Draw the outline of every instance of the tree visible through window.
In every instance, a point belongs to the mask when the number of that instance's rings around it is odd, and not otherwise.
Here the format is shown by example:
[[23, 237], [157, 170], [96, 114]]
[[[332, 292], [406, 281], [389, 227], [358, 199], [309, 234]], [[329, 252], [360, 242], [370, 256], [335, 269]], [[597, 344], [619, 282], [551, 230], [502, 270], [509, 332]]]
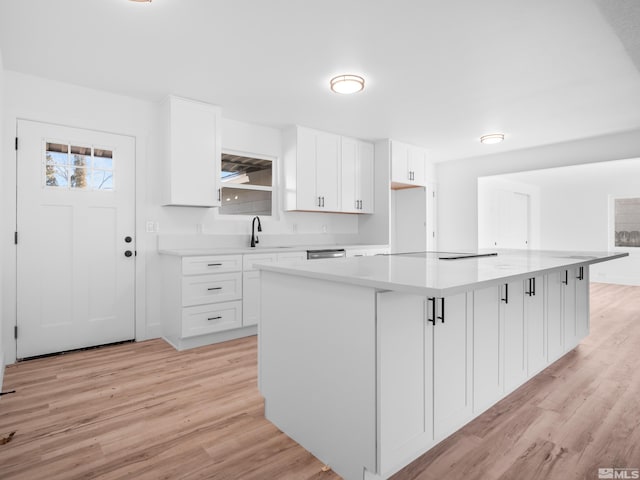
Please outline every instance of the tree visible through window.
[[93, 147], [83, 146], [52, 142], [47, 142], [45, 156], [45, 186], [50, 187], [96, 190], [113, 190], [114, 186], [113, 179], [114, 174], [113, 155], [112, 150]]

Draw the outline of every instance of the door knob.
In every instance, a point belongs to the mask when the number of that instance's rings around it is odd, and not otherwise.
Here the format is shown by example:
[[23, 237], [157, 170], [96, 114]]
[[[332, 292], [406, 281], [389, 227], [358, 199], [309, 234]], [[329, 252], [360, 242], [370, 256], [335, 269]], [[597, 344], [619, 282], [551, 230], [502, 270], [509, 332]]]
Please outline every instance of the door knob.
[[126, 251], [125, 251], [124, 255], [127, 257], [131, 257], [133, 255], [132, 251], [128, 250]]
[[125, 242], [127, 243], [131, 243], [132, 241], [132, 237], [130, 236], [126, 236], [124, 239]]

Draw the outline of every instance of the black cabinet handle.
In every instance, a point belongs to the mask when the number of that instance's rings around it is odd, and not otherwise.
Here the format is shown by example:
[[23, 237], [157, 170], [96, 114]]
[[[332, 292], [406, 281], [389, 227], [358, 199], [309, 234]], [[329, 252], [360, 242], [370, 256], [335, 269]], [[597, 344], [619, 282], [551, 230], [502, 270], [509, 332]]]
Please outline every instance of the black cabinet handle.
[[428, 300], [429, 304], [431, 302], [433, 318], [429, 318], [429, 309], [427, 304], [427, 321], [432, 323], [435, 327], [436, 304], [435, 306], [435, 303], [436, 299], [433, 297], [428, 298]]
[[212, 263], [208, 264], [209, 267], [214, 266], [222, 266], [222, 263]]
[[531, 296], [533, 295], [532, 280], [532, 278], [529, 278], [528, 281], [528, 291], [525, 292], [526, 295]]
[[536, 294], [536, 278], [535, 277], [533, 278], [532, 279], [533, 288], [532, 293], [534, 297]]
[[126, 236], [124, 239], [125, 242], [127, 243], [131, 243], [132, 241], [132, 237], [130, 236]]
[[222, 287], [211, 287], [207, 289], [209, 290], [207, 291], [220, 290], [222, 289]]
[[508, 283], [506, 283], [504, 284], [505, 290], [505, 297], [502, 299], [501, 300], [506, 304], [510, 303], [508, 301]]
[[220, 319], [223, 317], [221, 316], [217, 316], [215, 317], [211, 317], [206, 320], [210, 321]]
[[441, 316], [439, 316], [436, 318], [441, 320], [441, 324], [445, 322], [445, 299], [443, 296], [441, 299]]
[[566, 285], [568, 285], [568, 270], [565, 270], [565, 280], [560, 283], [562, 283]]
[[133, 252], [129, 250], [128, 250], [124, 252], [125, 257], [131, 257], [133, 254]]
[[579, 273], [577, 279], [582, 281], [583, 279], [584, 281], [584, 267], [582, 266], [580, 267], [579, 268]]
[[221, 190], [219, 187], [218, 192], [218, 201], [221, 201]]

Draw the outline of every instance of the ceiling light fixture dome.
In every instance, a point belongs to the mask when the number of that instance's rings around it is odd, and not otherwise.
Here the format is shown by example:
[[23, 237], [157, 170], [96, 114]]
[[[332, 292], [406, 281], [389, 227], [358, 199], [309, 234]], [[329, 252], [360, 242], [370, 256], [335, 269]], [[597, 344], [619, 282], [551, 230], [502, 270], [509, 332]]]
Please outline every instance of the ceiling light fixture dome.
[[344, 94], [350, 94], [358, 92], [363, 90], [365, 81], [361, 76], [348, 74], [349, 75], [340, 75], [335, 77], [330, 80], [330, 87], [332, 91], [337, 93]]
[[484, 144], [496, 144], [502, 142], [504, 139], [504, 134], [500, 133], [496, 133], [494, 134], [490, 134], [484, 135], [480, 137], [480, 142]]

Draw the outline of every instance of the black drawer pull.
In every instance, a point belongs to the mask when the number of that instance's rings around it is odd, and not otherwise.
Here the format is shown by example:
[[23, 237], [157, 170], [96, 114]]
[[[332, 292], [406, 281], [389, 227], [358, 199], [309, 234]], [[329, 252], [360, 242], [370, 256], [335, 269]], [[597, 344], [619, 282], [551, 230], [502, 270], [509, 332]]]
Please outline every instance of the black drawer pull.
[[508, 284], [506, 283], [504, 284], [505, 290], [505, 298], [501, 299], [506, 304], [508, 304]]
[[534, 297], [536, 294], [536, 278], [535, 277], [533, 278], [532, 279], [533, 288], [532, 293]]
[[531, 296], [533, 295], [533, 289], [532, 278], [529, 278], [528, 281], [529, 285], [528, 287], [528, 291], [525, 292], [526, 295]]
[[584, 267], [580, 266], [582, 267], [579, 267], [579, 273], [577, 277], [576, 278], [581, 281], [584, 280]]
[[208, 291], [219, 290], [220, 290], [224, 287], [212, 287], [208, 288]]
[[215, 317], [211, 317], [206, 320], [210, 321], [215, 320], [222, 319], [222, 316], [217, 316]]
[[433, 317], [429, 319], [429, 309], [427, 305], [427, 321], [432, 323], [435, 327], [435, 310], [436, 308], [435, 303], [436, 299], [434, 297], [430, 297], [429, 299], [428, 297], [428, 302], [432, 304], [432, 309]]
[[213, 266], [222, 266], [222, 263], [212, 263], [207, 265], [210, 267]]
[[441, 320], [441, 324], [445, 322], [445, 299], [443, 296], [441, 299], [441, 316], [439, 316], [436, 318]]
[[562, 283], [566, 285], [568, 285], [568, 270], [565, 270], [565, 280], [560, 283]]

